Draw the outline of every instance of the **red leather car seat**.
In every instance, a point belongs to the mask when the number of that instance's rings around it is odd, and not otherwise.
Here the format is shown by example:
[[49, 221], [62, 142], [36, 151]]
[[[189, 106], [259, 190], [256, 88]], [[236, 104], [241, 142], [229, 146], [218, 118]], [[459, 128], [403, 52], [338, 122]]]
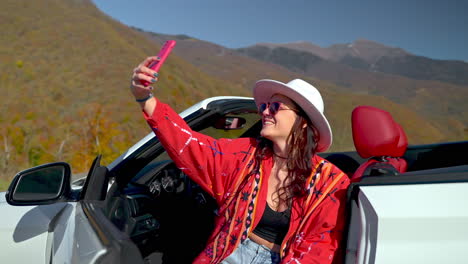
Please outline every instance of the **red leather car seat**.
[[407, 161], [403, 158], [402, 158], [405, 153], [407, 149], [408, 143], [407, 137], [405, 132], [401, 125], [395, 122], [398, 128], [400, 137], [397, 145], [397, 149], [395, 153], [395, 157], [390, 160], [394, 161], [398, 161], [391, 164], [401, 173], [406, 172], [408, 167], [408, 165]]
[[386, 174], [398, 174], [406, 171], [407, 167], [407, 162], [402, 157], [406, 150], [408, 144], [406, 135], [402, 127], [396, 123], [390, 113], [378, 108], [370, 106], [357, 106], [352, 113], [352, 129], [354, 144], [357, 151], [360, 156], [368, 160], [359, 166], [351, 178], [352, 181], [358, 181], [364, 176]]

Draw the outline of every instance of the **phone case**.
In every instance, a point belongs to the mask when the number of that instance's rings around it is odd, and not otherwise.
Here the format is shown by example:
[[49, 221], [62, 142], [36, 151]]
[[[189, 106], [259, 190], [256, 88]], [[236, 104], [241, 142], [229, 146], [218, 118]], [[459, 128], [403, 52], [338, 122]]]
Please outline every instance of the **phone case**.
[[[176, 41], [174, 40], [169, 40], [164, 43], [164, 44], [157, 56], [160, 58], [160, 59], [161, 60], [152, 62], [148, 67], [152, 69], [157, 72], [161, 67], [172, 50], [176, 44]], [[148, 86], [150, 83], [146, 81], [142, 80], [141, 82], [144, 86]]]

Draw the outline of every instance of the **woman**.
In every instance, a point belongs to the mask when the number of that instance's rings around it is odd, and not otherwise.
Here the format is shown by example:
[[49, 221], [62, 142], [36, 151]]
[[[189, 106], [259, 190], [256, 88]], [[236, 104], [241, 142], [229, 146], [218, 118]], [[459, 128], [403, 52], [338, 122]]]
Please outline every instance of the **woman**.
[[323, 102], [320, 94], [313, 86], [302, 80], [296, 79], [286, 84], [271, 80], [257, 81], [253, 91], [254, 98], [263, 122], [260, 138], [221, 139], [217, 140], [193, 131], [187, 125], [169, 106], [158, 101], [152, 94], [152, 87], [142, 86], [141, 81], [156, 82], [158, 74], [147, 67], [157, 57], [149, 57], [134, 69], [131, 88], [132, 93], [141, 106], [146, 119], [177, 166], [215, 198], [219, 207], [219, 213], [215, 220], [215, 227], [204, 250], [199, 254], [193, 263], [331, 263], [335, 257], [341, 240], [344, 221], [345, 194], [349, 181], [346, 175], [333, 165], [315, 154], [326, 151], [332, 143], [332, 134], [327, 120], [323, 114]]

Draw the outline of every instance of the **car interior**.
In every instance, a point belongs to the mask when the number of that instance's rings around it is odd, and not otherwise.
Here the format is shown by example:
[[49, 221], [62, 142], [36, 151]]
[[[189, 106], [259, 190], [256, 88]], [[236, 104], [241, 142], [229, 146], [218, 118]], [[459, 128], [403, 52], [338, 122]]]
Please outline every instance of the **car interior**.
[[[138, 247], [146, 263], [191, 263], [203, 248], [213, 227], [217, 209], [215, 201], [186, 175], [180, 171], [165, 153], [147, 151], [145, 159], [137, 160], [135, 164], [144, 164], [143, 168], [125, 185], [113, 185], [109, 191], [105, 206], [108, 219], [121, 231], [127, 234]], [[356, 151], [320, 154], [344, 171], [355, 183], [359, 183], [363, 178], [393, 175], [403, 175], [407, 172], [436, 169], [443, 167], [468, 166], [468, 158], [456, 155], [460, 147], [466, 149], [468, 144], [449, 144], [412, 147], [408, 145], [408, 140], [402, 127], [394, 121], [390, 113], [375, 107], [359, 106], [352, 113], [352, 130]], [[224, 137], [254, 137], [259, 134], [261, 123], [256, 113], [231, 111], [211, 116], [219, 121], [203, 124], [193, 129], [217, 138]], [[239, 122], [240, 126], [232, 125]]]

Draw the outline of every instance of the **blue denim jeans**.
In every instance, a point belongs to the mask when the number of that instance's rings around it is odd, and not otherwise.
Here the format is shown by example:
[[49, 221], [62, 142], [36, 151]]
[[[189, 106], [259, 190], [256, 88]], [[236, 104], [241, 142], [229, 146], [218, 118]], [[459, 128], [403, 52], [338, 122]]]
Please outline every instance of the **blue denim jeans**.
[[220, 263], [223, 264], [275, 264], [280, 263], [280, 257], [279, 253], [271, 251], [265, 246], [259, 245], [248, 238], [234, 250], [235, 251]]

